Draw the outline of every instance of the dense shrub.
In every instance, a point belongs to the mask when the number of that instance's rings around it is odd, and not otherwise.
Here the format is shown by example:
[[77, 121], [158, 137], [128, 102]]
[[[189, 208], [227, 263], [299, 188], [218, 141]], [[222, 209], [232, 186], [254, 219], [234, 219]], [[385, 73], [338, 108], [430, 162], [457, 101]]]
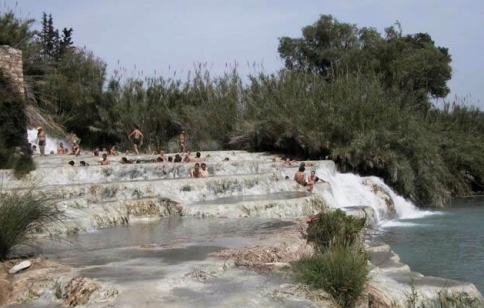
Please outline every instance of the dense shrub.
[[5, 259], [16, 245], [31, 243], [31, 234], [37, 232], [48, 229], [48, 224], [58, 222], [60, 217], [60, 212], [45, 198], [37, 194], [31, 190], [26, 192], [12, 192], [0, 194], [0, 260]]
[[366, 218], [358, 218], [348, 215], [343, 211], [337, 208], [337, 210], [324, 212], [318, 214], [318, 218], [311, 221], [307, 230], [307, 240], [314, 245], [317, 250], [323, 253], [327, 251], [332, 243], [336, 244], [339, 243], [346, 243], [350, 245], [354, 244], [358, 239], [362, 230], [365, 226], [366, 222]]
[[368, 276], [369, 270], [367, 266], [368, 254], [364, 252], [357, 246], [343, 242], [336, 242], [331, 245], [329, 250], [323, 254], [315, 254], [314, 256], [303, 258], [292, 263], [292, 266], [296, 273], [296, 279], [301, 282], [315, 288], [320, 288], [325, 290], [332, 295], [338, 304], [342, 307], [354, 307], [368, 280]]

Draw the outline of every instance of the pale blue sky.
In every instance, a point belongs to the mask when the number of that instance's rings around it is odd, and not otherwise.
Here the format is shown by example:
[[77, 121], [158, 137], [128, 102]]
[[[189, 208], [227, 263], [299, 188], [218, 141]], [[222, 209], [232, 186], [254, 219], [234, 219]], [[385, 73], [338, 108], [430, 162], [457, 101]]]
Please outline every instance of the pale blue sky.
[[255, 71], [247, 63], [263, 64], [265, 72], [273, 72], [282, 67], [283, 63], [277, 56], [278, 37], [285, 36], [297, 37], [301, 35], [301, 28], [315, 22], [321, 14], [331, 14], [342, 22], [354, 23], [361, 27], [365, 26], [374, 27], [380, 31], [398, 20], [401, 24], [404, 34], [428, 32], [437, 44], [449, 48], [452, 56], [453, 77], [449, 84], [452, 92], [446, 99], [451, 101], [457, 96], [465, 99], [467, 103], [484, 109], [484, 34], [484, 0], [332, 0], [181, 0], [176, 1], [156, 0], [6, 0], [7, 7], [14, 8], [23, 17], [29, 16], [39, 20], [43, 12], [52, 13], [56, 28], [70, 27], [74, 28], [73, 39], [76, 46], [85, 46], [106, 62], [110, 72], [119, 67], [127, 68], [127, 75], [135, 76], [141, 72], [146, 76], [163, 75], [186, 72], [193, 69], [193, 63], [208, 63], [213, 73], [218, 74], [224, 71], [226, 63], [239, 62], [239, 72], [244, 75]]

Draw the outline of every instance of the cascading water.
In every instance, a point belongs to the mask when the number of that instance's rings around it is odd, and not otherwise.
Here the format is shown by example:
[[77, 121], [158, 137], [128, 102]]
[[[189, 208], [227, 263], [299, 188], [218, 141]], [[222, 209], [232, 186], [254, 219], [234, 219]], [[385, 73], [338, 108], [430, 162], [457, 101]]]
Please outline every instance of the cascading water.
[[398, 195], [378, 177], [363, 177], [350, 173], [341, 174], [330, 168], [316, 168], [316, 175], [330, 184], [331, 189], [323, 191], [322, 195], [332, 208], [341, 208], [353, 206], [372, 206], [379, 222], [383, 227], [393, 219], [400, 219], [419, 218], [431, 214], [431, 212], [419, 210], [416, 206], [409, 201]]
[[[47, 135], [46, 141], [45, 154], [56, 153], [57, 153], [57, 148], [60, 142], [62, 142], [66, 148], [70, 148], [68, 143], [60, 139], [52, 138], [48, 136]], [[37, 145], [37, 151], [39, 151], [39, 147], [37, 141], [37, 135], [38, 131], [35, 129], [28, 129], [27, 132], [28, 142], [33, 145]]]

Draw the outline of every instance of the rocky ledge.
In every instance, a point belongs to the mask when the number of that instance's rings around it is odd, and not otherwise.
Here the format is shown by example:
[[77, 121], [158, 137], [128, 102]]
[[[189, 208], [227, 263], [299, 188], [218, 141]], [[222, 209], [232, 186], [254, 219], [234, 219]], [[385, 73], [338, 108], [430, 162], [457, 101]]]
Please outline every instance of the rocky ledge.
[[[298, 220], [294, 227], [254, 236], [250, 242], [250, 246], [226, 249], [213, 253], [205, 260], [176, 267], [173, 271], [166, 269], [158, 280], [141, 280], [132, 285], [114, 284], [110, 285], [82, 276], [82, 270], [73, 268], [40, 258], [31, 260], [32, 266], [13, 275], [7, 273], [17, 262], [13, 260], [3, 263], [0, 269], [0, 304], [32, 302], [34, 308], [39, 303], [48, 303], [61, 307], [128, 307], [146, 302], [146, 307], [156, 307], [166, 305], [173, 307], [195, 307], [224, 305], [251, 307], [338, 307], [330, 295], [321, 290], [315, 290], [300, 284], [293, 283], [290, 277], [290, 262], [313, 253], [313, 249], [304, 238], [305, 220]], [[426, 276], [411, 271], [407, 265], [401, 263], [398, 257], [389, 246], [382, 243], [367, 242], [366, 246], [371, 255], [370, 266], [370, 280], [357, 306], [358, 308], [382, 307], [484, 307], [484, 302], [480, 293], [473, 284]], [[161, 247], [147, 245], [138, 249], [161, 249]], [[184, 249], [180, 243], [175, 249]]]

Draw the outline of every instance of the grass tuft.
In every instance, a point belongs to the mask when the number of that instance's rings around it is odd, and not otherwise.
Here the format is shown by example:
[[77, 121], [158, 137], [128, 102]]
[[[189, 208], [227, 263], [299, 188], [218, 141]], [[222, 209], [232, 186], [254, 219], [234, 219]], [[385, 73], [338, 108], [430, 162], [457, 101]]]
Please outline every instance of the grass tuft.
[[59, 221], [61, 215], [60, 211], [47, 200], [44, 196], [37, 194], [32, 190], [25, 192], [17, 192], [1, 193], [0, 198], [0, 260], [5, 260], [15, 247], [22, 244], [32, 245], [32, 239], [30, 235], [44, 231], [48, 231], [48, 224], [54, 223]]
[[325, 290], [332, 295], [337, 303], [344, 308], [354, 306], [363, 290], [368, 279], [369, 270], [367, 266], [367, 262], [369, 258], [368, 254], [352, 244], [341, 242], [331, 243], [331, 248], [325, 254], [316, 254], [310, 257], [302, 258], [292, 263], [292, 266], [296, 273], [296, 279], [301, 282], [315, 288], [320, 288]]
[[310, 222], [307, 231], [307, 240], [315, 245], [316, 249], [323, 253], [329, 249], [331, 243], [340, 242], [344, 242], [350, 244], [350, 245], [356, 242], [360, 233], [365, 226], [366, 222], [366, 218], [359, 218], [348, 215], [343, 211], [339, 209], [318, 214], [318, 218]]

